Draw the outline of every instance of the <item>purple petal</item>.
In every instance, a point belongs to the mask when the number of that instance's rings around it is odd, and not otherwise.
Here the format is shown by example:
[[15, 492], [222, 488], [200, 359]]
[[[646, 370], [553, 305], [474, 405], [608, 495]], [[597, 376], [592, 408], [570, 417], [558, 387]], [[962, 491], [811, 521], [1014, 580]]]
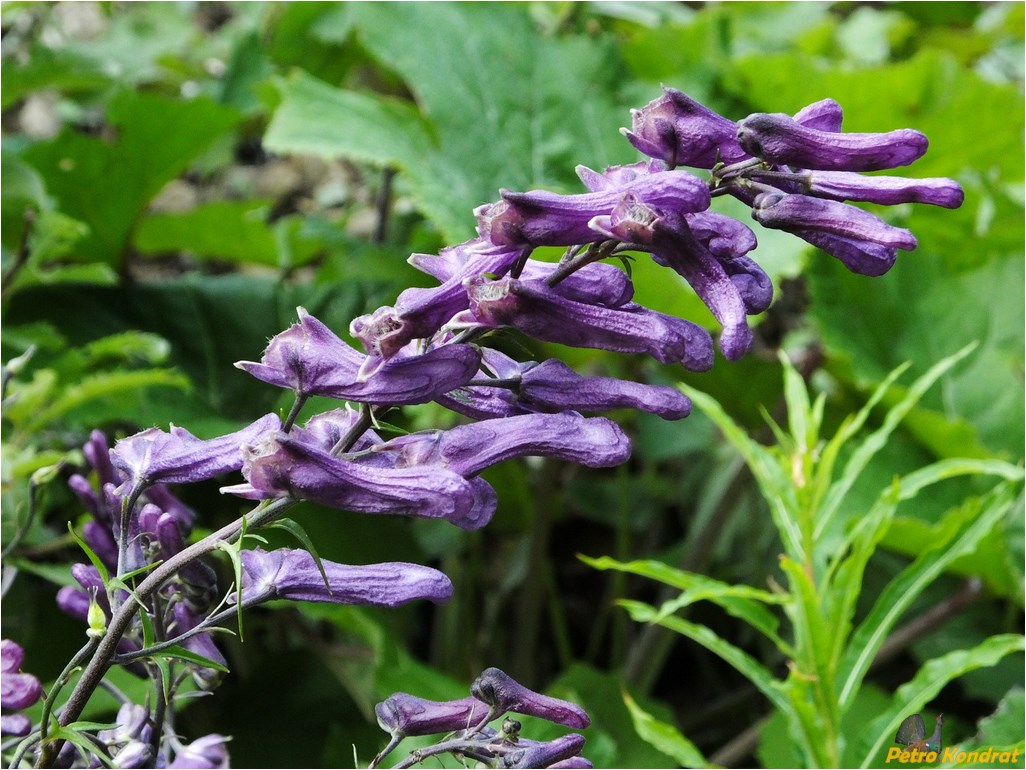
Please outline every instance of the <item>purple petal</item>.
[[724, 328], [719, 341], [721, 349], [728, 360], [737, 360], [749, 350], [753, 341], [753, 335], [747, 323], [747, 309], [736, 286], [730, 279], [719, 260], [694, 236], [683, 217], [669, 217], [657, 225], [652, 245], [653, 257], [659, 264], [668, 266], [685, 278]]
[[696, 212], [708, 208], [710, 200], [707, 184], [687, 172], [669, 171], [641, 176], [618, 187], [577, 195], [562, 195], [540, 190], [523, 193], [501, 190], [502, 201], [475, 209], [480, 234], [499, 246], [567, 246], [596, 242], [603, 239], [603, 235], [589, 226], [592, 218], [610, 215], [626, 195], [658, 211]]
[[4, 639], [0, 643], [0, 673], [8, 673], [17, 672], [20, 668], [24, 659], [24, 651], [22, 647], [12, 640]]
[[173, 769], [210, 770], [229, 767], [229, 759], [226, 744], [229, 738], [216, 734], [210, 734], [181, 747], [168, 767]]
[[306, 551], [283, 548], [269, 553], [260, 549], [242, 551], [242, 561], [244, 570], [243, 601], [252, 595], [292, 600], [341, 604], [380, 606], [394, 608], [413, 601], [426, 600], [436, 603], [444, 603], [452, 597], [453, 587], [448, 577], [437, 570], [421, 565], [397, 562], [355, 566], [320, 560], [327, 578], [326, 583], [312, 555]]
[[564, 769], [587, 769], [595, 767], [590, 761], [580, 756], [576, 756], [559, 761], [548, 766], [551, 769], [559, 768]]
[[32, 722], [27, 716], [20, 714], [5, 715], [0, 716], [0, 735], [6, 736], [25, 737], [32, 729]]
[[575, 170], [578, 176], [589, 191], [594, 192], [617, 188], [642, 176], [669, 170], [664, 162], [657, 160], [649, 160], [630, 164], [607, 167], [601, 173], [579, 164]]
[[251, 485], [266, 498], [288, 494], [338, 508], [366, 513], [405, 515], [445, 519], [465, 529], [475, 529], [487, 523], [473, 518], [477, 511], [474, 492], [466, 480], [454, 472], [440, 468], [384, 468], [334, 457], [322, 449], [280, 433], [276, 438], [269, 438], [259, 445], [247, 448], [247, 458], [243, 472]]
[[664, 88], [665, 94], [639, 110], [632, 110], [632, 130], [620, 129], [636, 149], [647, 155], [664, 161], [671, 167], [683, 165], [709, 169], [718, 162], [733, 163], [748, 157], [737, 142], [735, 124], [675, 89]]
[[398, 692], [374, 706], [378, 724], [387, 732], [396, 736], [414, 736], [453, 732], [475, 726], [484, 718], [488, 711], [487, 706], [472, 696], [457, 700], [440, 702], [423, 699], [403, 692]]
[[887, 272], [893, 265], [896, 260], [896, 249], [875, 243], [848, 238], [828, 233], [797, 229], [794, 234], [838, 259], [850, 270], [855, 273], [868, 276], [880, 276]]
[[83, 538], [87, 544], [105, 564], [109, 568], [116, 568], [118, 556], [118, 546], [112, 535], [109, 527], [94, 521], [87, 521], [83, 528]]
[[795, 114], [793, 118], [796, 123], [808, 128], [826, 132], [840, 132], [843, 120], [843, 111], [841, 107], [835, 100], [828, 98], [808, 105]]
[[168, 434], [154, 427], [119, 441], [111, 453], [112, 464], [129, 478], [118, 491], [123, 495], [129, 487], [137, 489], [157, 483], [190, 483], [211, 478], [226, 472], [240, 469], [243, 461], [241, 446], [256, 440], [262, 435], [281, 427], [278, 415], [268, 414], [239, 431], [209, 440], [201, 440], [181, 428], [173, 426]]
[[854, 172], [834, 171], [806, 171], [807, 188], [812, 195], [840, 201], [863, 201], [886, 205], [894, 205], [904, 203], [925, 203], [953, 209], [960, 207], [964, 200], [964, 192], [961, 186], [952, 179], [940, 178], [913, 179], [889, 176], [865, 176]]
[[737, 137], [742, 147], [753, 155], [772, 163], [815, 169], [846, 171], [868, 171], [892, 168], [912, 163], [926, 152], [929, 140], [920, 132], [912, 129], [901, 129], [885, 133], [844, 133], [818, 130], [800, 124], [785, 114], [756, 113], [738, 122]]
[[456, 427], [446, 431], [427, 431], [399, 437], [376, 447], [377, 452], [399, 451], [398, 467], [440, 466], [465, 476], [473, 476], [490, 466], [507, 459], [532, 455], [556, 458], [576, 462], [591, 467], [607, 467], [623, 463], [630, 455], [630, 441], [617, 424], [603, 417], [587, 418], [573, 412], [565, 412], [557, 415], [530, 414], [491, 420]]
[[596, 348], [628, 353], [647, 353], [663, 363], [679, 362], [689, 369], [704, 371], [712, 366], [712, 347], [708, 333], [695, 324], [656, 312], [632, 303], [613, 309], [568, 300], [541, 282], [505, 278], [497, 281], [471, 278], [466, 285], [473, 315], [482, 324], [493, 326], [509, 325], [537, 339], [580, 347]]
[[15, 711], [25, 709], [39, 701], [43, 696], [43, 691], [38, 678], [30, 674], [7, 672], [0, 678], [0, 705], [6, 710]]
[[576, 729], [584, 729], [590, 725], [590, 719], [583, 709], [573, 703], [534, 692], [520, 684], [500, 669], [492, 667], [485, 670], [471, 685], [471, 691], [474, 697], [486, 703], [499, 713], [512, 712], [537, 717]]
[[585, 743], [585, 737], [579, 734], [568, 734], [547, 742], [537, 744], [523, 748], [514, 749], [503, 756], [502, 768], [545, 768], [552, 767], [554, 762], [559, 762], [575, 756], [582, 750]]
[[909, 230], [891, 226], [875, 215], [844, 203], [805, 196], [780, 193], [769, 193], [757, 196], [751, 215], [764, 226], [789, 232], [804, 231], [818, 231], [859, 241], [866, 241], [886, 247], [912, 250], [916, 248], [916, 239]]

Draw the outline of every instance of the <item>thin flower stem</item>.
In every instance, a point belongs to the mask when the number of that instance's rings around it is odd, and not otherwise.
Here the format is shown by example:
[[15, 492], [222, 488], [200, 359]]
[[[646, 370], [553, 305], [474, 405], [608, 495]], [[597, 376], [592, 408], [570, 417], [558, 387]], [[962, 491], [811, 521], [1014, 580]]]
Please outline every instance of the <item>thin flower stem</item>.
[[337, 457], [352, 447], [356, 442], [371, 426], [374, 420], [373, 407], [363, 403], [361, 410], [360, 417], [338, 441], [331, 449], [330, 454]]
[[[184, 566], [198, 558], [217, 549], [220, 543], [234, 543], [241, 535], [244, 524], [250, 530], [258, 529], [283, 515], [296, 501], [286, 498], [280, 498], [269, 502], [265, 502], [245, 516], [223, 527], [171, 557], [153, 569], [134, 591], [137, 601], [123, 603], [113, 614], [105, 635], [101, 639], [61, 714], [59, 721], [63, 727], [79, 719], [89, 699], [116, 658], [116, 646], [127, 630], [139, 607], [138, 601], [145, 601]], [[63, 742], [58, 740], [44, 746], [36, 766], [41, 768], [52, 767]]]
[[44, 702], [39, 731], [39, 742], [45, 742], [49, 726], [50, 716], [57, 698], [62, 689], [67, 685], [75, 669], [84, 663], [100, 643], [100, 638], [91, 638], [70, 660], [56, 680]]
[[283, 423], [282, 430], [288, 434], [303, 407], [308, 399], [307, 395], [297, 393], [291, 409], [288, 415]]
[[498, 742], [485, 744], [469, 739], [461, 737], [413, 751], [408, 757], [393, 767], [396, 769], [412, 767], [430, 756], [446, 753], [460, 754], [470, 756], [479, 756], [484, 748], [493, 755], [503, 756], [518, 747], [514, 744], [510, 744]]

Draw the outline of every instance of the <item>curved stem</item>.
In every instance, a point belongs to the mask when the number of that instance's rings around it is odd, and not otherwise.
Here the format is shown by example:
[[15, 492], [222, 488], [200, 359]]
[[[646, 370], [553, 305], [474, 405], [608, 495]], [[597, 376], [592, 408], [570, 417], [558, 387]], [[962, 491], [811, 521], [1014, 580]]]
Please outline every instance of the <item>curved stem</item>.
[[307, 395], [297, 393], [293, 404], [288, 415], [283, 423], [282, 430], [287, 433], [290, 431], [301, 410], [308, 399]]
[[[233, 543], [241, 536], [243, 525], [252, 530], [268, 524], [285, 513], [296, 501], [284, 497], [267, 503], [263, 503], [250, 513], [216, 531], [171, 557], [153, 569], [134, 591], [136, 601], [127, 602], [120, 606], [112, 616], [105, 635], [100, 641], [60, 716], [60, 726], [66, 726], [79, 718], [86, 704], [101, 680], [115, 660], [117, 644], [127, 630], [139, 606], [138, 601], [144, 601], [188, 563], [216, 549], [220, 543]], [[43, 747], [36, 767], [52, 767], [63, 741], [54, 741]]]
[[93, 652], [100, 642], [100, 638], [91, 638], [70, 660], [56, 680], [44, 703], [39, 730], [39, 742], [45, 742], [48, 730], [50, 717], [57, 697], [62, 689], [67, 685], [74, 670], [85, 662], [86, 658]]

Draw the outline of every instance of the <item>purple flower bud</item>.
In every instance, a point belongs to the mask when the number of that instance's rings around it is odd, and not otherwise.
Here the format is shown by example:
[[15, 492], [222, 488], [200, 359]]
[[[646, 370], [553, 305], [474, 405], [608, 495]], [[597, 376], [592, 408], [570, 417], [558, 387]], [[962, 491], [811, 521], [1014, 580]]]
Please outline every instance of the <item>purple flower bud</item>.
[[113, 766], [119, 768], [142, 768], [152, 766], [153, 753], [150, 744], [140, 741], [130, 741], [112, 755]]
[[518, 748], [505, 754], [501, 766], [505, 768], [548, 768], [556, 765], [552, 764], [575, 756], [581, 751], [585, 743], [585, 737], [579, 734], [572, 733], [550, 741], [522, 748]]
[[[500, 669], [492, 667], [485, 670], [471, 685], [471, 691], [474, 697], [488, 704], [497, 715], [506, 712], [513, 712], [537, 717], [576, 729], [584, 729], [590, 725], [590, 719], [583, 709], [573, 703], [534, 692], [520, 684]], [[553, 761], [564, 758], [565, 757], [553, 757]]]
[[488, 522], [477, 517], [481, 512], [475, 504], [475, 492], [466, 480], [456, 473], [442, 468], [382, 468], [370, 463], [353, 462], [334, 456], [315, 445], [311, 439], [298, 432], [297, 437], [283, 434], [268, 437], [259, 444], [246, 448], [246, 459], [243, 473], [250, 484], [225, 488], [221, 490], [252, 499], [290, 495], [338, 508], [366, 513], [405, 515], [444, 519], [465, 529], [477, 529]]
[[[223, 654], [214, 643], [212, 634], [208, 632], [200, 632], [182, 642], [182, 646], [192, 652], [225, 667], [227, 662]], [[202, 617], [192, 611], [185, 602], [175, 602], [173, 609], [174, 620], [171, 630], [172, 635], [180, 635], [192, 630], [202, 621]], [[220, 683], [223, 672], [214, 668], [195, 666], [192, 671], [194, 679], [203, 690], [212, 690]]]
[[576, 195], [561, 195], [541, 190], [522, 193], [501, 190], [502, 201], [475, 209], [480, 234], [500, 246], [568, 246], [601, 241], [604, 235], [589, 224], [596, 217], [607, 217], [627, 195], [657, 211], [697, 212], [708, 208], [710, 199], [708, 187], [703, 181], [686, 172], [668, 171], [640, 176], [617, 187]]
[[608, 467], [622, 463], [630, 456], [630, 440], [615, 422], [602, 417], [586, 418], [574, 412], [564, 412], [556, 415], [528, 414], [480, 422], [445, 430], [421, 431], [396, 438], [375, 447], [375, 451], [384, 452], [398, 451], [397, 467], [413, 468], [440, 466], [463, 476], [472, 476], [499, 462], [516, 457], [535, 455], [571, 461], [591, 467]]
[[259, 439], [261, 435], [280, 428], [280, 421], [276, 414], [268, 414], [239, 431], [209, 440], [201, 440], [182, 428], [173, 426], [168, 434], [154, 427], [119, 441], [111, 452], [112, 463], [129, 478], [117, 490], [123, 495], [130, 489], [140, 489], [156, 483], [190, 483], [211, 478], [226, 472], [241, 469], [243, 461], [241, 446]]
[[582, 757], [576, 756], [578, 757], [571, 757], [557, 762], [548, 766], [551, 769], [559, 768], [564, 769], [584, 769], [593, 768], [594, 766], [590, 761]]
[[86, 509], [90, 512], [96, 520], [108, 525], [111, 520], [111, 516], [102, 499], [95, 491], [89, 481], [83, 476], [79, 474], [73, 474], [68, 479], [68, 486]]
[[733, 163], [748, 157], [737, 142], [735, 124], [675, 89], [664, 87], [664, 95], [651, 102], [640, 110], [632, 110], [632, 130], [620, 129], [622, 133], [635, 148], [648, 156], [665, 161], [671, 168], [680, 165], [711, 169], [717, 162]]
[[893, 265], [896, 260], [896, 249], [875, 243], [848, 238], [824, 232], [798, 229], [793, 231], [794, 234], [838, 259], [850, 270], [855, 273], [868, 276], [878, 276], [887, 272]]
[[293, 390], [300, 396], [318, 395], [367, 403], [397, 405], [423, 403], [462, 384], [476, 372], [479, 361], [479, 353], [469, 345], [450, 345], [414, 355], [396, 355], [365, 379], [359, 376], [367, 357], [355, 350], [302, 308], [297, 309], [301, 321], [272, 339], [259, 363], [243, 361], [235, 365], [263, 381]]
[[172, 769], [193, 770], [215, 770], [229, 767], [229, 756], [225, 745], [229, 738], [216, 734], [210, 734], [181, 747], [178, 751], [174, 759], [167, 767]]
[[671, 268], [685, 278], [724, 328], [719, 341], [721, 349], [728, 360], [736, 360], [748, 351], [753, 341], [753, 335], [747, 323], [747, 308], [738, 290], [719, 261], [692, 233], [684, 217], [668, 217], [656, 226], [652, 246], [653, 259], [658, 263]]
[[88, 441], [82, 448], [85, 458], [96, 471], [100, 487], [108, 483], [119, 484], [123, 480], [112, 465], [109, 454], [109, 445], [105, 436], [100, 430], [93, 430]]
[[[600, 262], [585, 265], [564, 278], [552, 289], [561, 296], [579, 302], [610, 307], [619, 307], [631, 300], [634, 293], [634, 287], [629, 277], [615, 265]], [[526, 263], [520, 278], [524, 280], [543, 280], [548, 278], [558, 266], [529, 259]]]
[[891, 226], [875, 215], [848, 204], [807, 196], [782, 193], [765, 193], [756, 197], [751, 215], [764, 226], [794, 233], [801, 231], [823, 232], [859, 241], [866, 241], [886, 247], [913, 250], [918, 244], [910, 230]]
[[397, 692], [375, 706], [377, 720], [382, 729], [394, 736], [414, 736], [453, 732], [470, 728], [478, 724], [488, 713], [487, 706], [474, 697], [442, 702], [427, 700], [402, 692]]
[[843, 119], [843, 111], [841, 107], [835, 100], [827, 98], [808, 105], [795, 114], [793, 119], [797, 123], [807, 128], [828, 132], [840, 132]]
[[183, 534], [190, 532], [196, 519], [196, 513], [182, 502], [163, 485], [159, 484], [150, 487], [146, 490], [145, 497], [152, 503], [156, 505], [164, 512], [174, 517], [177, 521]]
[[[18, 643], [5, 639], [0, 642], [0, 700], [0, 707], [8, 711], [18, 711], [29, 707], [41, 699], [44, 694], [39, 681], [35, 676], [19, 672], [25, 653]], [[17, 719], [10, 727], [18, 729]]]
[[32, 728], [32, 722], [28, 717], [22, 714], [5, 714], [0, 717], [0, 735], [4, 736], [23, 737], [29, 734]]
[[270, 552], [261, 549], [245, 550], [241, 554], [244, 573], [242, 595], [244, 603], [257, 596], [262, 600], [277, 598], [298, 601], [323, 602], [341, 604], [381, 606], [394, 608], [412, 601], [427, 600], [437, 604], [447, 602], [453, 594], [453, 584], [445, 574], [431, 568], [415, 564], [395, 562], [355, 566], [320, 560], [327, 579], [327, 585], [311, 553], [303, 550], [283, 548]]
[[812, 195], [840, 201], [863, 201], [886, 205], [894, 205], [904, 203], [925, 203], [953, 209], [960, 207], [964, 199], [964, 192], [961, 186], [952, 179], [942, 178], [913, 179], [889, 176], [865, 176], [854, 172], [834, 171], [810, 171], [803, 174], [807, 188]]
[[911, 129], [902, 129], [885, 133], [845, 133], [818, 130], [800, 124], [785, 114], [754, 113], [738, 123], [737, 138], [742, 147], [753, 155], [769, 162], [813, 169], [848, 171], [870, 171], [908, 165], [923, 155], [927, 150], [928, 140], [921, 132]]
[[568, 300], [543, 283], [505, 278], [494, 282], [481, 278], [467, 281], [473, 319], [484, 325], [497, 327], [508, 325], [540, 340], [580, 347], [596, 348], [627, 353], [647, 353], [663, 363], [680, 362], [687, 368], [697, 371], [708, 370], [712, 364], [711, 338], [705, 330], [685, 320], [655, 312], [632, 303], [613, 309]]

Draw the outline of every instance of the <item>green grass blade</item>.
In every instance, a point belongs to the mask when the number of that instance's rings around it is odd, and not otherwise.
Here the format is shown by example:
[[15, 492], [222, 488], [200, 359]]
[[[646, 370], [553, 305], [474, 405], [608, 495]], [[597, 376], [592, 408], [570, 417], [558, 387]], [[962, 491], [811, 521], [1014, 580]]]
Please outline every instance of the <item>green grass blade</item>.
[[703, 768], [711, 766], [708, 761], [693, 743], [689, 740], [674, 726], [660, 721], [641, 708], [628, 693], [624, 692], [623, 697], [635, 729], [640, 737], [655, 748], [676, 760], [682, 768]]

